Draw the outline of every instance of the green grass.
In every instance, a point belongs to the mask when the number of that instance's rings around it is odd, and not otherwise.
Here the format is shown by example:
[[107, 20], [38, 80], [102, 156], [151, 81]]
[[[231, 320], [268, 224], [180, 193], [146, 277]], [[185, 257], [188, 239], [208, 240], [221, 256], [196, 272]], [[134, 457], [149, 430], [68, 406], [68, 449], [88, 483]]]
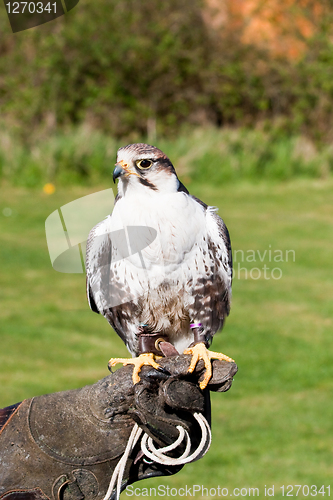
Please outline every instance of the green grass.
[[[229, 496], [234, 488], [259, 487], [260, 498], [264, 498], [264, 488], [275, 485], [275, 498], [282, 498], [280, 486], [292, 484], [328, 486], [332, 480], [333, 416], [333, 337], [332, 333], [333, 301], [332, 241], [333, 233], [333, 181], [303, 179], [274, 184], [266, 181], [255, 184], [231, 183], [217, 187], [192, 183], [190, 190], [210, 204], [218, 206], [230, 230], [234, 250], [243, 250], [244, 259], [237, 253], [231, 314], [222, 333], [216, 336], [213, 347], [233, 357], [240, 368], [229, 393], [212, 395], [213, 441], [210, 451], [202, 460], [186, 466], [179, 474], [169, 478], [148, 480], [135, 485], [140, 488], [158, 487], [159, 483], [176, 489], [197, 484], [209, 488], [229, 488]], [[85, 279], [83, 275], [59, 274], [51, 268], [44, 233], [44, 223], [47, 216], [61, 205], [94, 191], [110, 187], [108, 180], [103, 187], [87, 188], [82, 187], [58, 189], [51, 197], [41, 191], [6, 186], [2, 189], [0, 204], [1, 257], [0, 294], [1, 301], [0, 318], [0, 407], [35, 395], [78, 387], [95, 381], [107, 374], [107, 361], [110, 356], [126, 355], [126, 348], [101, 317], [89, 311], [85, 296]], [[284, 259], [286, 250], [293, 250], [288, 262], [269, 262], [269, 251], [280, 250]], [[252, 250], [259, 251], [263, 261], [247, 262]], [[261, 270], [261, 278], [252, 280], [249, 274], [254, 267]], [[277, 267], [281, 269], [282, 279], [272, 279], [271, 270]], [[12, 209], [12, 216], [4, 216], [4, 208]], [[195, 498], [209, 498], [198, 491]], [[252, 271], [252, 277], [258, 277], [259, 271]], [[262, 270], [265, 264], [266, 268], [266, 280]], [[183, 498], [177, 494], [173, 498]]]

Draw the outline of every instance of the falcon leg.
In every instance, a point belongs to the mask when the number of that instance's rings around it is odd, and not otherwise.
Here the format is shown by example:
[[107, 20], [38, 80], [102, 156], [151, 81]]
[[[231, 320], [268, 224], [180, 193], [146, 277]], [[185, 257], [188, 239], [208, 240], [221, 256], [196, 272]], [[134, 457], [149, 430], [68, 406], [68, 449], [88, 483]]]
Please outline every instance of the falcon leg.
[[205, 389], [212, 375], [211, 359], [225, 360], [229, 362], [233, 362], [234, 360], [226, 355], [225, 354], [211, 351], [208, 350], [203, 342], [200, 342], [192, 347], [185, 349], [184, 354], [188, 354], [192, 355], [191, 363], [188, 370], [189, 373], [193, 373], [197, 363], [201, 358], [204, 362], [206, 370], [205, 372], [204, 379], [199, 383], [201, 390]]
[[155, 360], [159, 356], [156, 356], [152, 353], [144, 353], [135, 358], [111, 358], [108, 363], [109, 368], [119, 363], [123, 364], [125, 366], [129, 364], [133, 364], [134, 366], [132, 377], [133, 383], [134, 385], [138, 383], [140, 379], [139, 373], [143, 365], [149, 365], [158, 370], [160, 367]]

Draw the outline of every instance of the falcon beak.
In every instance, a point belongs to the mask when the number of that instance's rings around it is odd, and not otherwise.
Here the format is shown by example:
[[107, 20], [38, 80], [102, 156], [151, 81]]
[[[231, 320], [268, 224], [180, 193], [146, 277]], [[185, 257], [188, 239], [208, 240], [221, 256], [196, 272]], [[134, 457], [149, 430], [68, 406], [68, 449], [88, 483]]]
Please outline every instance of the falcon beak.
[[115, 166], [113, 173], [113, 181], [115, 184], [116, 179], [125, 174], [128, 173], [122, 166], [120, 163], [116, 163]]

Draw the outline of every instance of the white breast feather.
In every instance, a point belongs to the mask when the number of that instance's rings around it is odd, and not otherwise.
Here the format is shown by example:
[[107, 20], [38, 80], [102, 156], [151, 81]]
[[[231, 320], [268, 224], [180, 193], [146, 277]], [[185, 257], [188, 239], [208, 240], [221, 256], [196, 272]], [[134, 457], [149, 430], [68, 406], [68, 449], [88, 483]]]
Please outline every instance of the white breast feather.
[[[211, 206], [206, 210], [190, 196], [179, 192], [164, 194], [146, 190], [146, 197], [138, 196], [133, 192], [118, 200], [112, 213], [108, 218], [94, 228], [96, 238], [91, 245], [88, 277], [91, 281], [91, 285], [95, 289], [94, 296], [97, 307], [102, 311], [106, 305], [104, 295], [98, 289], [97, 283], [100, 279], [100, 273], [93, 259], [104, 249], [101, 243], [105, 238], [105, 245], [111, 232], [133, 226], [147, 226], [157, 230], [157, 235], [153, 242], [143, 249], [140, 255], [136, 253], [111, 263], [111, 269], [117, 272], [118, 283], [123, 283], [130, 292], [129, 299], [135, 301], [144, 298], [144, 308], [140, 321], [150, 325], [154, 322], [154, 328], [158, 331], [171, 329], [183, 334], [170, 339], [181, 353], [191, 340], [188, 321], [184, 321], [184, 311], [194, 302], [193, 287], [197, 279], [206, 276], [211, 263], [208, 247], [209, 238], [215, 243], [221, 263], [218, 271], [231, 289], [231, 274], [227, 267], [228, 253], [220, 234], [218, 226], [213, 216], [214, 210]], [[127, 334], [134, 337], [136, 325], [129, 322]], [[152, 311], [163, 311], [163, 314], [152, 315]], [[113, 247], [113, 257], [117, 257], [117, 249]]]

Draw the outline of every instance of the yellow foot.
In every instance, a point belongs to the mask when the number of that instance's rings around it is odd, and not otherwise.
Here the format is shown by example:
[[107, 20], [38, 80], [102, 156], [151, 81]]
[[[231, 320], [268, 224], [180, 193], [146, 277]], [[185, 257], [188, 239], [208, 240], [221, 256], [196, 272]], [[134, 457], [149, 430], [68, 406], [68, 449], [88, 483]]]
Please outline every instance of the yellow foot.
[[108, 363], [109, 368], [116, 365], [116, 364], [121, 363], [125, 366], [129, 364], [133, 364], [134, 368], [132, 376], [133, 384], [137, 384], [140, 380], [139, 373], [143, 365], [150, 365], [156, 369], [160, 369], [158, 363], [156, 363], [154, 354], [150, 353], [144, 353], [135, 358], [111, 358]]
[[204, 362], [206, 370], [203, 380], [199, 384], [201, 389], [205, 389], [212, 375], [211, 359], [216, 359], [225, 360], [229, 362], [233, 362], [234, 360], [222, 353], [215, 352], [209, 351], [206, 347], [204, 343], [198, 343], [193, 347], [185, 349], [184, 354], [191, 354], [192, 356], [191, 363], [188, 372], [192, 374], [194, 370], [199, 359], [202, 359]]

